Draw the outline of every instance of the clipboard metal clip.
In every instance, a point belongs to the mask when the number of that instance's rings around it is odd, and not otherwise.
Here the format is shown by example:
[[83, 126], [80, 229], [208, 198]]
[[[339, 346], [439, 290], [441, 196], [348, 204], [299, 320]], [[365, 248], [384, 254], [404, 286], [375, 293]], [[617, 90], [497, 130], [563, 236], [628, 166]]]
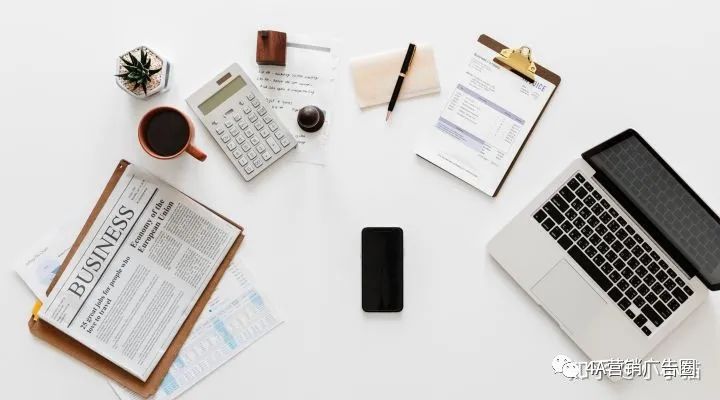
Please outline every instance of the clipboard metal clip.
[[527, 46], [523, 46], [518, 49], [503, 49], [498, 57], [495, 57], [494, 61], [506, 68], [518, 74], [531, 82], [535, 82], [535, 75], [537, 68], [532, 58], [531, 49]]
[[39, 300], [36, 300], [32, 310], [32, 317], [34, 321], [38, 321], [39, 317], [39, 313], [40, 309], [41, 308], [43, 303]]

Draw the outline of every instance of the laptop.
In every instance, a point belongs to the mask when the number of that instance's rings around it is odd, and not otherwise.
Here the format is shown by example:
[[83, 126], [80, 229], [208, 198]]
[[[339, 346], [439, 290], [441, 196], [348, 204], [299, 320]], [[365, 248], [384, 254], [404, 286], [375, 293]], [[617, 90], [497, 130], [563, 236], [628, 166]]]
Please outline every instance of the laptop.
[[709, 291], [720, 289], [720, 219], [636, 131], [628, 130], [581, 154], [582, 158], [576, 160], [489, 242], [488, 249], [490, 254], [538, 304], [542, 307], [592, 360], [642, 358], [672, 331], [707, 298]]

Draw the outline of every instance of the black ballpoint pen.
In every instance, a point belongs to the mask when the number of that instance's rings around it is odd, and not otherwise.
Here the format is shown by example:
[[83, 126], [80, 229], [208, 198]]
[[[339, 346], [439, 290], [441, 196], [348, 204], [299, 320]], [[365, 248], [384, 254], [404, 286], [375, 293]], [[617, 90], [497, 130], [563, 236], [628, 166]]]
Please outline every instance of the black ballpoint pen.
[[396, 102], [400, 93], [401, 87], [404, 79], [414, 56], [416, 46], [414, 44], [410, 43], [406, 54], [397, 80], [394, 89], [388, 106], [388, 110], [386, 116], [386, 121], [389, 120], [394, 108]]

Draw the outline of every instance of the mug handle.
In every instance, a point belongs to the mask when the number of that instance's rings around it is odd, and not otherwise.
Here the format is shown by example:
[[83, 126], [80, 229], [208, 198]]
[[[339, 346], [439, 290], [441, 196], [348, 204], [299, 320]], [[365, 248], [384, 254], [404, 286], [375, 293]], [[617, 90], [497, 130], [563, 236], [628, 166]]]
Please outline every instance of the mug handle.
[[188, 145], [188, 146], [186, 150], [189, 154], [195, 158], [200, 161], [205, 161], [207, 157], [207, 155], [202, 151], [198, 148], [196, 147], [192, 144]]

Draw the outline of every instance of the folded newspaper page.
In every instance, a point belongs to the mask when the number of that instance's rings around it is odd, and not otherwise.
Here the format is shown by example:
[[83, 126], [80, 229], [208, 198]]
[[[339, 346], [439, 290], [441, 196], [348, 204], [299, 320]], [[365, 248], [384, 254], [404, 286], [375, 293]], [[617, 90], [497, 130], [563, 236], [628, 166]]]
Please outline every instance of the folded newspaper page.
[[[257, 288], [251, 273], [246, 267], [245, 263], [236, 256], [214, 292], [212, 296], [157, 391], [147, 400], [172, 400], [177, 398], [214, 371], [240, 353], [282, 323], [282, 319], [265, 292]], [[107, 380], [120, 400], [143, 400], [143, 397], [123, 387], [112, 380]]]
[[239, 234], [240, 230], [164, 182], [136, 166], [129, 165], [39, 312], [39, 317], [145, 382], [154, 369]]

